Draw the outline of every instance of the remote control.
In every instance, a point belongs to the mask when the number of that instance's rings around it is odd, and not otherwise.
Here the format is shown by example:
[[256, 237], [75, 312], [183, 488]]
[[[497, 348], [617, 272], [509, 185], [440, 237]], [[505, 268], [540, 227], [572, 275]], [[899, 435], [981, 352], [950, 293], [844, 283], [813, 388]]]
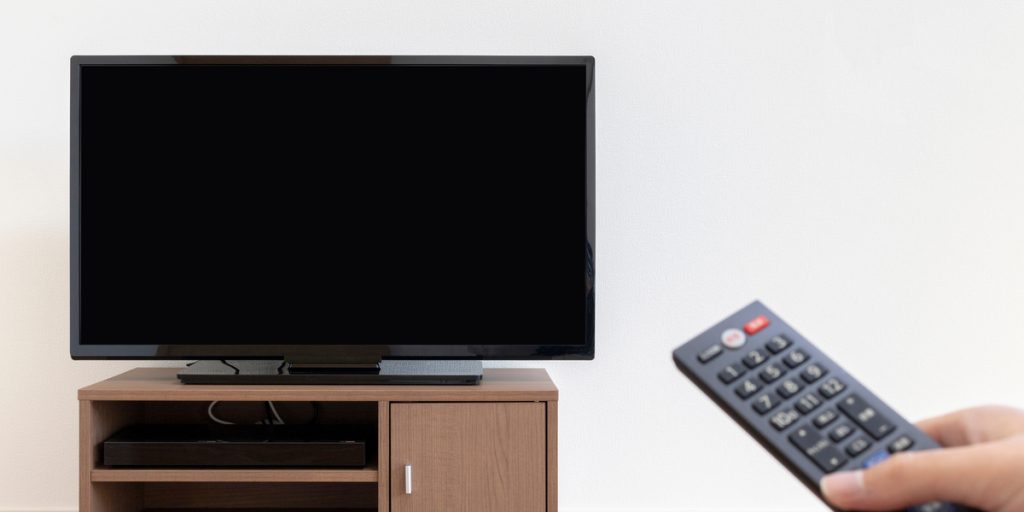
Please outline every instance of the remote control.
[[[679, 369], [820, 498], [819, 480], [834, 471], [871, 467], [897, 452], [938, 448], [937, 443], [886, 405], [869, 390], [761, 303], [756, 301], [673, 351], [674, 360]], [[907, 509], [916, 512], [965, 512], [972, 509], [948, 503], [934, 502]]]

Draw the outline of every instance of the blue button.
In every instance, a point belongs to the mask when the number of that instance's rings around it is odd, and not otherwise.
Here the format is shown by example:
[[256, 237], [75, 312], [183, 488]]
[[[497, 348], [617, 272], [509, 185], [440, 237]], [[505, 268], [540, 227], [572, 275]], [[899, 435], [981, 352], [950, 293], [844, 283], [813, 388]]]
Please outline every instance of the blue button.
[[951, 504], [939, 502], [933, 502], [921, 505], [920, 505], [906, 509], [906, 512], [957, 512], [958, 509]]
[[863, 461], [863, 468], [869, 468], [878, 464], [884, 461], [889, 457], [889, 453], [885, 450], [881, 450], [872, 454]]

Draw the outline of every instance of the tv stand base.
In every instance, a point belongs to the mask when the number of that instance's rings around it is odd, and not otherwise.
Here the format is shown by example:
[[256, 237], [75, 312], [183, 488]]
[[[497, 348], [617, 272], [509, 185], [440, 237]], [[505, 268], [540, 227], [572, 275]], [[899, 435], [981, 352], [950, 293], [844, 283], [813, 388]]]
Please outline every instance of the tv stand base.
[[478, 360], [383, 360], [374, 367], [355, 367], [342, 365], [337, 367], [298, 365], [294, 367], [286, 361], [278, 360], [201, 360], [188, 365], [177, 374], [179, 380], [186, 384], [238, 384], [349, 385], [474, 385], [479, 384], [483, 374], [482, 362]]

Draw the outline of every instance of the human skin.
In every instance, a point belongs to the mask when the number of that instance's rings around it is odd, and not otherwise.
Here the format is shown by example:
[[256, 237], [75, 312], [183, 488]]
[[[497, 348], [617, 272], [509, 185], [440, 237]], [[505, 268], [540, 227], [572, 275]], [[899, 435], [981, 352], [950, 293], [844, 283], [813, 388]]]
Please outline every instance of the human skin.
[[900, 453], [869, 469], [839, 472], [824, 477], [820, 484], [822, 492], [828, 502], [844, 510], [881, 511], [901, 510], [910, 506], [937, 501], [952, 502], [990, 512], [1024, 512], [1024, 410], [1000, 406], [981, 406], [954, 412], [919, 422], [918, 426], [944, 448]]

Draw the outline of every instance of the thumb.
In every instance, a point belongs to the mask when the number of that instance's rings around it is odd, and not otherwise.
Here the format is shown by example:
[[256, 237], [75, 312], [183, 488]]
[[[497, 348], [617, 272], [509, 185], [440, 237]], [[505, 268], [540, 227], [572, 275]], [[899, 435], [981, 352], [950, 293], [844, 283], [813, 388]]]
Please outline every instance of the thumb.
[[990, 474], [999, 467], [991, 463], [998, 453], [993, 454], [991, 447], [984, 445], [900, 453], [869, 469], [834, 473], [823, 478], [821, 482], [822, 493], [828, 502], [842, 509], [872, 511], [897, 510], [934, 501], [943, 501], [990, 510], [993, 496], [986, 492], [986, 484], [999, 476]]

